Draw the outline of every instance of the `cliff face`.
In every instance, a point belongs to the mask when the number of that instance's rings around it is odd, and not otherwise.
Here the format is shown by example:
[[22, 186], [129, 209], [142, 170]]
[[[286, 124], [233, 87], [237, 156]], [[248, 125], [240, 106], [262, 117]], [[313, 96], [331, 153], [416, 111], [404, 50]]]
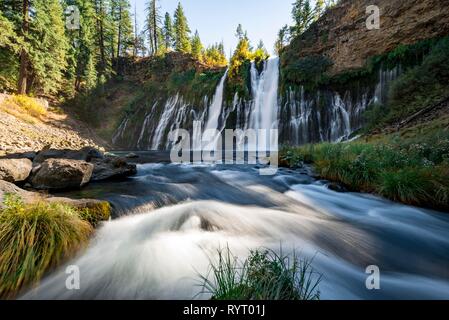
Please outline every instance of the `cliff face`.
[[[331, 59], [333, 63], [329, 73], [333, 75], [349, 70], [363, 67], [369, 57], [386, 53], [393, 50], [399, 45], [406, 45], [415, 43], [419, 41], [449, 34], [449, 2], [445, 0], [342, 0], [339, 4], [330, 10], [305, 33], [301, 37], [294, 39], [291, 45], [286, 49], [283, 63], [288, 64], [300, 58], [313, 55], [323, 55]], [[366, 13], [366, 8], [371, 5], [377, 5], [380, 10], [380, 30], [368, 30], [366, 24], [369, 14]]]

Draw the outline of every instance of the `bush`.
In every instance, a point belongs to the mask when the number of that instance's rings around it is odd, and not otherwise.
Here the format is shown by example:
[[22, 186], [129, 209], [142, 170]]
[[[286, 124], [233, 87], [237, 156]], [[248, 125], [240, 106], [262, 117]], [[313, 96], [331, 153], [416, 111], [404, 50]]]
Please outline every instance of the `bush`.
[[86, 244], [93, 231], [92, 226], [87, 222], [82, 220], [77, 211], [67, 205], [42, 203], [24, 204], [18, 196], [7, 195], [4, 209], [0, 211], [0, 298], [13, 298], [24, 288], [32, 285], [39, 281], [48, 270], [58, 266], [66, 259], [70, 257]]
[[208, 276], [201, 276], [203, 290], [202, 293], [208, 293], [212, 295], [212, 300], [319, 300], [320, 294], [318, 287], [321, 280], [321, 275], [316, 274], [312, 269], [310, 261], [301, 260], [294, 254], [290, 256], [279, 254], [271, 250], [261, 250], [251, 251], [250, 255], [246, 261], [240, 263], [237, 257], [233, 256], [228, 247], [227, 250], [218, 250], [218, 262], [211, 261], [211, 269], [213, 280], [210, 280]]
[[24, 95], [11, 95], [6, 98], [0, 105], [0, 109], [24, 121], [31, 123], [35, 123], [36, 119], [40, 119], [47, 114], [46, 108], [35, 99]]

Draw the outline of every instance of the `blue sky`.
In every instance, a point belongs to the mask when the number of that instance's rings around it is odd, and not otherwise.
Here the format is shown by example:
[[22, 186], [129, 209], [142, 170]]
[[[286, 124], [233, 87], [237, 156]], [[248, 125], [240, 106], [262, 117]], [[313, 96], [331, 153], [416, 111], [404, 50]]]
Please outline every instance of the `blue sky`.
[[[268, 51], [272, 53], [278, 30], [285, 24], [291, 24], [291, 11], [293, 0], [181, 0], [183, 6], [191, 28], [193, 33], [197, 28], [204, 44], [209, 45], [217, 42], [224, 41], [227, 54], [235, 48], [237, 41], [235, 37], [235, 31], [239, 23], [243, 24], [244, 29], [248, 31], [248, 35], [255, 47], [258, 44], [259, 40], [263, 40]], [[147, 0], [130, 0], [133, 6], [137, 6], [138, 25], [142, 28], [145, 18], [145, 9]], [[159, 0], [159, 4], [162, 14], [169, 11], [172, 15], [179, 1], [179, 0]]]

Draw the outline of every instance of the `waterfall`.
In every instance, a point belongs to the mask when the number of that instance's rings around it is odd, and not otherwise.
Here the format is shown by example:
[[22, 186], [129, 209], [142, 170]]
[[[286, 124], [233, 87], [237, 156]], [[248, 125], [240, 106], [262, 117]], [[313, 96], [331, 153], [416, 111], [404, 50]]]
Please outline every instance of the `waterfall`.
[[[221, 133], [219, 126], [219, 119], [223, 112], [223, 106], [224, 88], [228, 73], [228, 70], [226, 70], [217, 87], [214, 96], [213, 100], [208, 110], [208, 119], [204, 127], [203, 135], [205, 136], [205, 140], [210, 141], [204, 145], [205, 149], [213, 148], [210, 150], [216, 150], [218, 139], [220, 138], [220, 134], [213, 136], [212, 137], [213, 131], [211, 130], [215, 130]], [[225, 125], [223, 123], [223, 130]]]
[[176, 109], [179, 99], [179, 92], [175, 97], [169, 98], [165, 104], [163, 114], [162, 114], [158, 125], [155, 132], [154, 136], [152, 140], [152, 150], [158, 150], [162, 144], [165, 133], [169, 123], [173, 116]]
[[346, 90], [340, 91], [325, 89], [305, 93], [304, 86], [295, 91], [291, 88], [287, 91], [279, 119], [280, 119], [282, 141], [297, 145], [303, 145], [308, 143], [331, 142], [339, 142], [347, 140], [365, 125], [364, 112], [375, 104], [385, 105], [392, 82], [396, 80], [402, 72], [400, 66], [391, 70], [379, 69], [377, 82], [371, 84], [355, 83]]
[[251, 113], [249, 127], [251, 129], [264, 129], [268, 130], [277, 128], [278, 118], [277, 120], [278, 104], [279, 66], [279, 58], [275, 57], [267, 60], [264, 65], [264, 69], [260, 75], [259, 74], [256, 67], [255, 62], [252, 62], [251, 67], [251, 79], [253, 102], [251, 108]]

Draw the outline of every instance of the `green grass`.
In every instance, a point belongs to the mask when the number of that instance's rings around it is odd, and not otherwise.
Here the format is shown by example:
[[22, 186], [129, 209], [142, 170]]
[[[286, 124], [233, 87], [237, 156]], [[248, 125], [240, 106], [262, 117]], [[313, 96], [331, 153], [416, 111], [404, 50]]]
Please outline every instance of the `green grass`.
[[86, 245], [93, 232], [93, 227], [81, 218], [78, 211], [69, 206], [58, 204], [37, 203], [33, 204], [25, 204], [16, 196], [8, 195], [4, 201], [5, 208], [0, 211], [0, 298], [15, 298], [20, 291], [37, 283], [44, 275], [48, 271], [56, 267], [72, 256], [80, 249]]
[[327, 143], [296, 148], [284, 148], [281, 152], [281, 164], [290, 167], [300, 166], [305, 163], [313, 163], [318, 175], [325, 179], [341, 183], [351, 190], [378, 194], [392, 200], [412, 205], [442, 210], [449, 210], [449, 133], [443, 131], [436, 134], [417, 136], [412, 138], [394, 137], [386, 138], [382, 141], [368, 142], [364, 143], [360, 142], [333, 144]]
[[247, 259], [242, 262], [232, 254], [229, 248], [218, 251], [218, 261], [211, 260], [209, 274], [200, 276], [203, 293], [212, 295], [212, 300], [319, 300], [320, 294], [318, 287], [321, 280], [321, 275], [315, 273], [311, 266], [311, 261], [299, 259], [296, 254], [288, 255], [278, 254], [271, 250], [260, 250], [252, 251]]

